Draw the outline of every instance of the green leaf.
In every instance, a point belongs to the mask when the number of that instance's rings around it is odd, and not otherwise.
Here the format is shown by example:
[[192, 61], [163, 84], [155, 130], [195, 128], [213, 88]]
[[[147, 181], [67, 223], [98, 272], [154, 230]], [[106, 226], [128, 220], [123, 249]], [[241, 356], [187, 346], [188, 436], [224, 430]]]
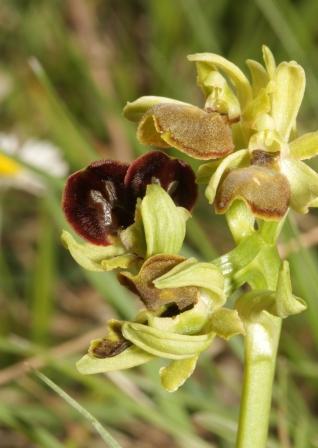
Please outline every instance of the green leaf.
[[199, 262], [194, 258], [190, 258], [179, 264], [163, 275], [155, 280], [154, 279], [154, 284], [158, 289], [169, 288], [174, 288], [190, 286], [195, 286], [203, 289], [211, 298], [214, 303], [214, 306], [220, 306], [225, 302], [224, 287], [224, 279], [219, 267], [211, 263], [205, 262]]
[[224, 339], [228, 339], [233, 336], [239, 334], [245, 334], [244, 326], [242, 321], [239, 316], [237, 310], [230, 309], [226, 308], [220, 308], [214, 312], [209, 320], [207, 330], [216, 333], [220, 337]]
[[283, 159], [281, 165], [281, 169], [283, 173], [288, 179], [291, 191], [290, 206], [299, 213], [307, 213], [310, 206], [314, 205], [313, 202], [318, 198], [318, 174], [303, 162], [297, 160]]
[[115, 356], [106, 358], [97, 358], [92, 356], [88, 354], [84, 355], [76, 364], [78, 371], [82, 374], [93, 374], [113, 371], [126, 369], [140, 365], [150, 361], [154, 357], [148, 352], [146, 352], [135, 346], [131, 346], [119, 354]]
[[88, 243], [78, 243], [70, 233], [64, 230], [61, 236], [62, 241], [76, 262], [85, 269], [92, 271], [101, 272], [111, 270], [117, 268], [127, 268], [130, 263], [135, 259], [131, 254], [125, 254], [125, 249], [118, 241], [114, 241], [114, 244], [107, 246], [99, 246]]
[[219, 55], [211, 53], [196, 53], [188, 56], [188, 60], [194, 62], [198, 63], [199, 62], [204, 63], [211, 67], [211, 71], [217, 69], [224, 73], [231, 81], [234, 85], [237, 91], [237, 95], [239, 99], [242, 109], [243, 109], [248, 102], [252, 98], [252, 93], [250, 83], [245, 75], [236, 65]]
[[245, 166], [249, 160], [249, 155], [248, 150], [244, 149], [235, 152], [227, 157], [219, 164], [211, 178], [205, 191], [205, 195], [211, 205], [215, 198], [218, 186], [223, 176], [226, 171], [234, 169], [240, 166]]
[[213, 333], [201, 335], [181, 335], [158, 330], [142, 324], [127, 322], [123, 324], [122, 330], [123, 336], [141, 349], [155, 356], [176, 360], [188, 358], [196, 355], [205, 350], [209, 346], [213, 339], [214, 335]]
[[124, 116], [129, 120], [135, 122], [139, 122], [145, 113], [152, 107], [158, 104], [166, 103], [170, 103], [184, 105], [190, 105], [187, 103], [166, 97], [156, 96], [143, 96], [132, 102], [128, 102], [124, 108], [123, 111]]
[[157, 254], [177, 254], [181, 249], [185, 237], [186, 229], [186, 220], [190, 217], [190, 213], [185, 209], [181, 207], [177, 207], [167, 192], [158, 185], [152, 184], [147, 186], [147, 190], [146, 195], [142, 201], [141, 206], [141, 212], [144, 229], [147, 248], [147, 257]]
[[303, 68], [295, 62], [291, 62], [282, 62], [277, 68], [273, 78], [274, 88], [272, 95], [272, 109], [271, 114], [274, 120], [276, 129], [279, 133], [284, 141], [287, 143], [292, 129], [295, 125], [297, 116], [304, 94], [306, 80]]
[[312, 132], [304, 134], [291, 142], [289, 146], [290, 148], [290, 154], [291, 158], [298, 160], [303, 160], [312, 158], [318, 154], [318, 131]]
[[178, 388], [184, 384], [187, 379], [191, 376], [196, 366], [198, 356], [193, 356], [193, 357], [182, 360], [173, 361], [167, 366], [160, 369], [160, 377], [162, 386], [169, 392], [175, 392]]

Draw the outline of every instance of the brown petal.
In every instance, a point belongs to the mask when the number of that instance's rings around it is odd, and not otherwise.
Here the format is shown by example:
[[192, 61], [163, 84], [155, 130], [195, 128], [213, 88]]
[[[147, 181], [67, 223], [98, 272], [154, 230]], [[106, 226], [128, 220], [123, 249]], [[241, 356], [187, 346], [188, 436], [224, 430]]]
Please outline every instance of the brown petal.
[[124, 178], [128, 168], [127, 164], [122, 163], [110, 160], [102, 160], [93, 163], [83, 170], [77, 172], [68, 178], [65, 188], [62, 201], [64, 212], [68, 221], [72, 226], [82, 237], [95, 244], [100, 245], [110, 245], [109, 236], [116, 233], [119, 228], [128, 226], [133, 222], [134, 212], [134, 207], [127, 203], [124, 182]]
[[278, 219], [284, 216], [287, 210], [290, 197], [290, 187], [287, 178], [275, 170], [267, 167], [254, 165], [249, 167], [237, 169], [230, 172], [224, 179], [218, 189], [215, 201], [215, 208], [217, 213], [225, 213], [231, 204], [236, 199], [240, 199], [247, 203], [255, 215], [264, 219]]
[[143, 197], [146, 192], [147, 185], [153, 182], [157, 182], [170, 194], [176, 205], [184, 207], [190, 210], [193, 208], [197, 195], [197, 187], [195, 179], [195, 175], [191, 167], [186, 163], [180, 160], [171, 158], [162, 152], [158, 151], [153, 151], [143, 155], [134, 161], [130, 166], [126, 174], [124, 182], [127, 188], [134, 198]]
[[129, 272], [125, 272], [118, 274], [118, 278], [121, 283], [133, 292], [138, 295], [145, 305], [150, 310], [158, 310], [164, 305], [175, 303], [180, 311], [193, 305], [197, 302], [199, 291], [198, 287], [184, 287], [159, 289], [155, 288], [153, 281], [166, 273], [178, 264], [185, 260], [184, 256], [168, 255], [161, 254], [149, 258], [142, 266], [139, 272], [136, 276], [132, 276]]
[[204, 160], [220, 158], [232, 152], [234, 148], [230, 127], [223, 116], [216, 112], [207, 112], [195, 106], [163, 103], [155, 106], [148, 110], [142, 119], [138, 127], [137, 136], [142, 143], [163, 147], [171, 146], [176, 148], [192, 157]]

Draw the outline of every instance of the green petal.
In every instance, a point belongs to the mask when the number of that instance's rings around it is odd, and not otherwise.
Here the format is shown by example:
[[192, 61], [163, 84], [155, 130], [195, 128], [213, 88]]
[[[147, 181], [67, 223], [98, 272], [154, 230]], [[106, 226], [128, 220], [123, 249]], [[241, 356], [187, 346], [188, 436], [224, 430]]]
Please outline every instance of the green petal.
[[244, 334], [245, 332], [243, 323], [239, 316], [237, 310], [230, 309], [226, 308], [220, 308], [213, 313], [209, 321], [208, 325], [207, 330], [216, 333], [220, 338], [228, 339], [233, 336], [239, 334]]
[[123, 111], [124, 116], [129, 120], [135, 122], [139, 122], [142, 118], [145, 113], [152, 107], [158, 104], [165, 103], [180, 104], [187, 105], [188, 103], [165, 97], [157, 96], [143, 96], [132, 102], [128, 102], [124, 108]]
[[199, 62], [207, 64], [213, 70], [217, 69], [224, 73], [231, 81], [234, 85], [237, 91], [237, 93], [242, 109], [243, 109], [250, 100], [252, 96], [252, 92], [250, 84], [247, 78], [244, 74], [236, 65], [219, 55], [211, 53], [196, 53], [188, 56], [188, 60], [194, 62], [198, 63]]
[[318, 154], [318, 131], [312, 132], [304, 134], [291, 142], [289, 146], [290, 148], [290, 154], [291, 158], [298, 160], [303, 160], [312, 158]]
[[135, 258], [130, 254], [125, 254], [125, 249], [118, 241], [109, 246], [99, 246], [88, 243], [78, 243], [70, 233], [64, 230], [61, 236], [62, 241], [67, 248], [74, 259], [79, 265], [88, 270], [99, 272], [115, 269], [119, 267], [122, 268], [126, 268]]
[[182, 360], [173, 361], [166, 367], [161, 368], [159, 372], [162, 386], [169, 392], [175, 392], [178, 388], [184, 384], [187, 379], [191, 376], [196, 366], [198, 356], [193, 356], [193, 357]]
[[236, 152], [226, 157], [217, 167], [215, 171], [210, 180], [205, 192], [205, 195], [211, 205], [215, 198], [217, 189], [222, 177], [226, 171], [236, 168], [239, 166], [243, 166], [248, 163], [249, 159], [249, 154], [247, 150], [243, 149]]
[[307, 213], [309, 207], [313, 205], [318, 196], [318, 174], [312, 169], [304, 163], [300, 161], [288, 159], [282, 160], [281, 167], [282, 171], [288, 179], [291, 191], [291, 195], [290, 204], [293, 209], [300, 213]]
[[158, 330], [142, 324], [127, 322], [123, 324], [122, 331], [124, 337], [143, 350], [146, 351], [152, 355], [175, 360], [188, 358], [197, 355], [208, 347], [212, 341], [214, 335], [213, 333], [201, 335], [181, 335]]
[[181, 250], [185, 236], [186, 230], [186, 220], [190, 217], [190, 213], [184, 208], [176, 206], [168, 193], [158, 185], [152, 184], [147, 186], [147, 190], [146, 195], [142, 201], [141, 206], [141, 212], [147, 248], [147, 257], [157, 254], [176, 254]]
[[269, 77], [268, 74], [262, 65], [258, 62], [254, 60], [248, 59], [246, 62], [247, 65], [251, 74], [252, 81], [253, 95], [257, 97], [257, 95], [261, 89], [266, 87], [269, 81]]
[[191, 286], [195, 286], [201, 288], [208, 293], [216, 306], [220, 306], [225, 302], [224, 287], [224, 278], [219, 268], [215, 265], [211, 263], [198, 262], [195, 258], [191, 258], [179, 264], [153, 282], [158, 289], [169, 288], [174, 288]]
[[295, 62], [291, 62], [282, 62], [277, 68], [273, 80], [275, 86], [272, 95], [272, 116], [274, 120], [276, 129], [286, 143], [287, 143], [292, 129], [295, 125], [297, 116], [304, 94], [306, 80], [303, 68]]
[[140, 365], [145, 363], [153, 359], [153, 356], [148, 352], [146, 352], [135, 346], [131, 346], [122, 352], [118, 355], [113, 357], [100, 359], [87, 354], [82, 357], [76, 364], [78, 371], [83, 374], [93, 374], [113, 371], [126, 369]]

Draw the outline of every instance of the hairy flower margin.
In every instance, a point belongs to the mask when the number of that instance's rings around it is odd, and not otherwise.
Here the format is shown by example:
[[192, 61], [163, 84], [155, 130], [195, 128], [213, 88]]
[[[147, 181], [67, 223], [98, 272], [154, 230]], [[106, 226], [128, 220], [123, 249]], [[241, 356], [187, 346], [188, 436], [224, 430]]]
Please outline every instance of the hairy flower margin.
[[[318, 175], [302, 161], [318, 154], [318, 131], [296, 138], [296, 118], [305, 90], [305, 73], [296, 62], [283, 62], [277, 65], [268, 47], [263, 47], [264, 66], [253, 60], [246, 61], [251, 75], [251, 83], [239, 68], [219, 55], [206, 53], [192, 55], [187, 58], [197, 65], [197, 81], [205, 96], [205, 104], [202, 109], [187, 103], [163, 97], [146, 96], [126, 105], [123, 112], [128, 119], [137, 123], [137, 137], [141, 143], [164, 149], [175, 148], [193, 158], [208, 161], [199, 168], [196, 181], [207, 185], [205, 194], [217, 213], [225, 213], [237, 247], [214, 262], [202, 263], [192, 258], [187, 259], [179, 255], [186, 233], [185, 226], [196, 197], [195, 179], [190, 166], [159, 151], [151, 151], [128, 166], [115, 161], [98, 161], [70, 177], [65, 188], [63, 206], [67, 218], [77, 233], [90, 242], [81, 244], [69, 232], [63, 232], [62, 239], [77, 262], [84, 268], [101, 272], [114, 269], [127, 269], [118, 273], [119, 281], [139, 297], [145, 307], [133, 321], [110, 320], [105, 338], [92, 341], [88, 353], [77, 364], [79, 371], [88, 374], [128, 368], [142, 364], [158, 356], [171, 362], [160, 370], [162, 384], [168, 391], [174, 391], [192, 374], [200, 353], [208, 348], [215, 336], [228, 338], [236, 334], [244, 334], [248, 323], [268, 315], [281, 318], [304, 311], [304, 302], [292, 294], [288, 263], [279, 261], [274, 241], [289, 207], [301, 213], [318, 204]], [[271, 285], [264, 279], [264, 288], [243, 294], [232, 309], [223, 307], [230, 294], [245, 283], [252, 287], [255, 277], [260, 285], [265, 271], [273, 269]]]

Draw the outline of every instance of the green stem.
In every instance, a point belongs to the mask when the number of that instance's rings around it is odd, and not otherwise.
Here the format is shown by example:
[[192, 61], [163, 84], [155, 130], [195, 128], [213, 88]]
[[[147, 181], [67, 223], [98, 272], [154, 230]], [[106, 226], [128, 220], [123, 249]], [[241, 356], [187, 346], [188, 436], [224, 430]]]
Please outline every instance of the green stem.
[[236, 448], [266, 448], [270, 412], [273, 380], [275, 371], [276, 358], [281, 328], [281, 319], [264, 313], [263, 318], [255, 322], [249, 322], [246, 329], [247, 333], [245, 339], [245, 360], [244, 381], [241, 402], [239, 425], [237, 436]]

